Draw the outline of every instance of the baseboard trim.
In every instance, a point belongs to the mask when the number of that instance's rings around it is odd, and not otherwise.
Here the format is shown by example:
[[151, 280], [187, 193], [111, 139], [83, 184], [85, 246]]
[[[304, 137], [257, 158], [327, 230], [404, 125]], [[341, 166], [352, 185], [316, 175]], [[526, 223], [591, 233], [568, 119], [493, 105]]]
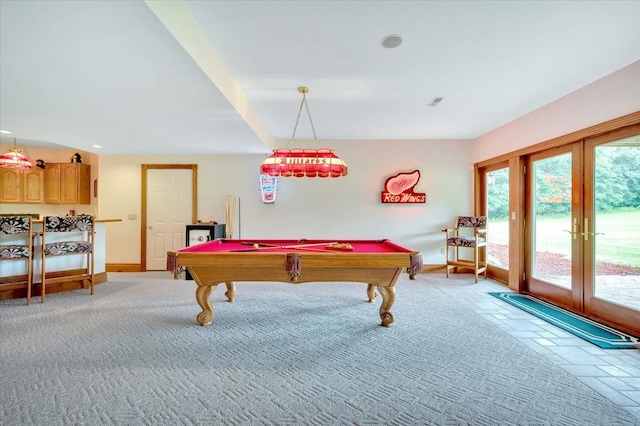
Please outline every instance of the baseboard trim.
[[445, 265], [443, 264], [426, 264], [428, 265], [423, 265], [423, 267], [421, 271], [421, 273], [425, 274], [426, 273], [444, 273], [445, 271]]
[[104, 266], [107, 272], [142, 272], [141, 264], [118, 263], [108, 263]]
[[[58, 282], [46, 286], [46, 294], [83, 289], [83, 278], [73, 277], [69, 277], [69, 280], [64, 282]], [[19, 298], [26, 298], [27, 292], [25, 283], [24, 287], [18, 288], [10, 288], [3, 290], [0, 286], [0, 300], [5, 300]], [[94, 286], [108, 281], [107, 272], [103, 272], [94, 274]], [[40, 289], [41, 286], [39, 282], [32, 284], [32, 300], [39, 300], [41, 290]], [[60, 272], [51, 273], [52, 276], [62, 276], [70, 271], [62, 271]]]

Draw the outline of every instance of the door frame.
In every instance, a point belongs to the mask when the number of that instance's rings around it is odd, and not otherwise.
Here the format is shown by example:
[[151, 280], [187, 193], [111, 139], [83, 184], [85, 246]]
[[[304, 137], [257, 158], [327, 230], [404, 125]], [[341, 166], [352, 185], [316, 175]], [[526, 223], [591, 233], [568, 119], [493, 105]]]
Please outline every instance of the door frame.
[[[475, 197], [476, 202], [474, 206], [474, 211], [477, 216], [488, 216], [488, 199], [487, 176], [489, 172], [505, 169], [507, 170], [510, 180], [512, 175], [510, 167], [511, 165], [509, 160], [504, 161], [480, 168], [476, 166], [474, 171], [475, 179], [478, 184], [475, 187]], [[491, 264], [487, 264], [487, 275], [492, 278], [502, 283], [509, 284], [509, 269], [505, 269]], [[511, 182], [508, 194], [509, 200], [509, 213], [511, 210]], [[490, 243], [492, 235], [488, 234], [487, 239]], [[511, 236], [509, 236], [509, 243], [511, 243]], [[509, 219], [509, 224], [512, 222]], [[508, 256], [511, 257], [511, 252]]]
[[192, 171], [192, 223], [196, 223], [198, 215], [197, 212], [197, 176], [198, 164], [141, 164], [141, 174], [141, 237], [141, 272], [147, 272], [147, 257], [146, 259], [147, 244], [147, 171], [153, 169], [186, 169]]
[[[480, 184], [485, 182], [479, 178], [483, 169], [505, 161], [509, 161], [510, 173], [510, 205], [509, 264], [508, 287], [514, 291], [525, 292], [528, 278], [525, 269], [525, 249], [526, 245], [525, 236], [528, 230], [525, 224], [527, 219], [525, 206], [526, 158], [532, 154], [581, 141], [614, 134], [618, 137], [625, 132], [634, 132], [633, 128], [640, 125], [640, 111], [636, 111], [629, 114], [603, 122], [503, 154], [480, 161], [475, 164], [474, 183], [474, 212], [482, 211], [480, 194], [485, 190]], [[611, 320], [611, 312], [608, 312], [608, 307], [601, 306], [601, 301], [596, 298], [586, 301], [590, 306], [581, 314], [633, 334], [639, 332], [637, 325], [631, 326]], [[492, 270], [488, 269], [488, 274], [491, 278], [498, 279], [492, 275]]]
[[[584, 271], [584, 314], [591, 318], [606, 322], [616, 327], [630, 331], [635, 334], [640, 334], [640, 312], [622, 305], [599, 298], [594, 295], [596, 275], [593, 271], [595, 267], [595, 239], [591, 238], [589, 244], [585, 244], [585, 258], [587, 262], [583, 265]], [[585, 139], [585, 217], [589, 218], [591, 225], [590, 231], [594, 231], [595, 221], [594, 215], [595, 201], [592, 197], [594, 193], [594, 150], [598, 146], [635, 136], [640, 134], [640, 123], [632, 126], [602, 135]]]

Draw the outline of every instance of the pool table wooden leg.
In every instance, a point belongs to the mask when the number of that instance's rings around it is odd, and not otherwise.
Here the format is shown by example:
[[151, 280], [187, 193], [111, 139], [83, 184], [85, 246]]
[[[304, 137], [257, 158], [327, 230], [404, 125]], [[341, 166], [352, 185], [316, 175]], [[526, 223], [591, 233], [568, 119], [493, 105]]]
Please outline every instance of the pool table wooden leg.
[[227, 290], [225, 293], [225, 297], [226, 296], [229, 302], [233, 302], [235, 300], [236, 290], [234, 282], [225, 282]]
[[368, 284], [367, 293], [369, 299], [368, 301], [369, 303], [373, 303], [373, 302], [377, 296], [377, 292], [376, 291], [377, 285], [373, 284]]
[[395, 301], [395, 287], [387, 287], [379, 286], [378, 289], [381, 295], [383, 300], [380, 309], [380, 316], [382, 321], [381, 325], [387, 327], [394, 322], [394, 315], [390, 311], [391, 308]]
[[196, 290], [196, 299], [198, 303], [202, 308], [202, 312], [198, 314], [196, 318], [198, 322], [201, 326], [206, 326], [211, 325], [214, 313], [213, 307], [210, 301], [210, 296], [212, 292], [217, 288], [217, 284], [213, 284], [215, 285], [198, 286]]

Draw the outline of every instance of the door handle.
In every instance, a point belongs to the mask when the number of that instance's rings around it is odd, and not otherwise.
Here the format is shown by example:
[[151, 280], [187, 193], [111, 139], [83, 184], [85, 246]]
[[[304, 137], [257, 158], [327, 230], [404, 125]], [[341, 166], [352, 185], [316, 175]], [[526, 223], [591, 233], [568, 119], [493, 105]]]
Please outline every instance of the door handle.
[[583, 237], [584, 235], [584, 240], [587, 241], [589, 240], [589, 235], [593, 236], [600, 235], [605, 235], [604, 233], [600, 232], [593, 233], [588, 231], [589, 229], [589, 220], [590, 219], [586, 218], [584, 220], [584, 226], [585, 232], [582, 233]]
[[574, 219], [573, 229], [572, 231], [566, 230], [562, 230], [565, 232], [566, 232], [570, 233], [573, 237], [574, 240], [577, 239], [577, 235], [581, 233], [578, 232], [578, 226]]

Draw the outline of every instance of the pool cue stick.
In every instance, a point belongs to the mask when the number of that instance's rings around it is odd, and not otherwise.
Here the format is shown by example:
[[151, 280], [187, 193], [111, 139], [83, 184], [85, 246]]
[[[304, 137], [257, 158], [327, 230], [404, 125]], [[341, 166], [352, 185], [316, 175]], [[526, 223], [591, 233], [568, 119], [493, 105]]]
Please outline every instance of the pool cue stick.
[[231, 229], [233, 226], [230, 220], [229, 220], [231, 215], [229, 209], [230, 208], [229, 203], [229, 196], [227, 195], [224, 200], [224, 208], [226, 227], [225, 233], [225, 237], [230, 238], [231, 236]]
[[261, 247], [283, 247], [280, 245], [272, 244], [262, 243], [246, 242], [244, 241], [239, 244], [244, 245], [256, 245], [256, 244]]
[[246, 249], [233, 250], [229, 250], [229, 252], [243, 252], [258, 251], [262, 251], [274, 249], [303, 249], [306, 247], [311, 247], [323, 245], [337, 244], [337, 242], [322, 242], [324, 243], [302, 244], [294, 245], [278, 246], [274, 246], [262, 247]]
[[335, 250], [331, 250], [319, 249], [307, 247], [298, 247], [297, 249], [299, 250], [316, 252], [327, 253], [333, 253], [337, 252]]

